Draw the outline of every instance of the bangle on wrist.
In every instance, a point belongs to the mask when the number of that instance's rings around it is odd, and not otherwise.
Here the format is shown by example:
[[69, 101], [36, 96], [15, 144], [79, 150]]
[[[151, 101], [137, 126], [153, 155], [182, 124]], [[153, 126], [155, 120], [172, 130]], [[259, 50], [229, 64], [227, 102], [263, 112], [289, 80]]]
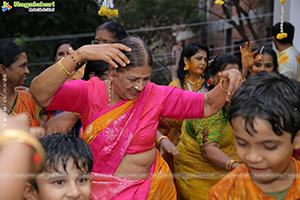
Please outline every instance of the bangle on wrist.
[[163, 135], [164, 136], [160, 136], [156, 141], [157, 147], [160, 148], [161, 144], [161, 140], [165, 139], [169, 139], [167, 136]]
[[44, 149], [39, 141], [33, 136], [26, 132], [19, 130], [15, 130], [9, 129], [2, 132], [2, 134], [0, 136], [0, 148], [12, 141], [16, 141], [22, 143], [24, 143], [32, 147], [33, 149], [32, 161], [34, 165], [33, 167], [33, 171], [35, 172], [39, 171], [42, 165], [44, 157], [45, 157], [45, 153]]
[[219, 84], [222, 90], [226, 93], [228, 93], [228, 89], [227, 91], [223, 86], [223, 82], [224, 78], [221, 78], [220, 83]]
[[58, 61], [58, 65], [60, 69], [60, 71], [66, 75], [68, 75], [68, 76], [72, 74], [74, 71], [71, 72], [67, 71], [62, 62], [64, 59], [64, 57]]
[[73, 113], [79, 120], [80, 116], [80, 113], [76, 112], [73, 112]]
[[232, 170], [232, 166], [234, 163], [238, 163], [238, 161], [237, 160], [229, 159], [226, 164], [226, 171], [231, 172]]

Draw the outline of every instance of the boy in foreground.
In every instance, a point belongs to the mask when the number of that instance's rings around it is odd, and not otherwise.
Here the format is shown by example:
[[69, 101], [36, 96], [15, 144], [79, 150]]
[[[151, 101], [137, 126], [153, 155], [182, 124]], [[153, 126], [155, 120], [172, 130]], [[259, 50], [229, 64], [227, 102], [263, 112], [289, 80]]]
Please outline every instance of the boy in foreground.
[[208, 199], [241, 199], [245, 200], [260, 199], [268, 200], [283, 199], [296, 199], [300, 198], [300, 180], [298, 176], [300, 171], [300, 162], [292, 158], [293, 149], [300, 149], [300, 84], [296, 81], [275, 73], [262, 72], [252, 76], [244, 82], [233, 96], [228, 116], [233, 128], [236, 144], [236, 149], [238, 156], [245, 164], [237, 168], [221, 180], [210, 190]]
[[91, 150], [87, 143], [79, 137], [71, 137], [65, 134], [53, 134], [40, 139], [40, 141], [45, 150], [46, 154], [43, 171], [33, 180], [27, 183], [23, 194], [26, 200], [61, 200], [68, 199], [89, 200], [91, 192], [91, 183], [90, 174], [93, 164], [93, 159]]

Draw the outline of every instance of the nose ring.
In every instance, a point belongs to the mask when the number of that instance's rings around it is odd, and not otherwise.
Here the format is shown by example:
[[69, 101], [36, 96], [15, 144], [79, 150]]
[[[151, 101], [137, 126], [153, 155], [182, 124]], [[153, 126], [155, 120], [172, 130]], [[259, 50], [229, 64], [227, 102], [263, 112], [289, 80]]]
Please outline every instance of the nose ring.
[[136, 85], [133, 87], [137, 90], [138, 90], [138, 86]]

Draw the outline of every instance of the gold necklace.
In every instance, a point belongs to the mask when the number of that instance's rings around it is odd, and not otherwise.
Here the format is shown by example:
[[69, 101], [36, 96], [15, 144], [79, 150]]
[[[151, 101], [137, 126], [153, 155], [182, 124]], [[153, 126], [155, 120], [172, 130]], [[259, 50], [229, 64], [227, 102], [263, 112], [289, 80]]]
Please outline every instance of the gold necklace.
[[[10, 109], [11, 114], [15, 115], [16, 116], [18, 115], [13, 111], [12, 106], [8, 101], [4, 95], [0, 93], [0, 96], [6, 106]], [[28, 109], [24, 101], [20, 95], [19, 95], [21, 100], [24, 105], [29, 119], [30, 127], [32, 127], [32, 123], [29, 110]], [[10, 114], [10, 113], [6, 112], [9, 114]]]
[[203, 84], [202, 83], [202, 78], [200, 75], [200, 78], [196, 81], [194, 82], [189, 79], [189, 83], [190, 83], [195, 86], [199, 86], [199, 83]]

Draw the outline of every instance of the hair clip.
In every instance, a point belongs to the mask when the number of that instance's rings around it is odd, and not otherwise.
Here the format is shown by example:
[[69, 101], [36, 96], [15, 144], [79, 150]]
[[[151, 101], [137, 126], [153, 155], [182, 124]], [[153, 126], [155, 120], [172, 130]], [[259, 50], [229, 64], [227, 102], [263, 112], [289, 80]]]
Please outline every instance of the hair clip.
[[259, 61], [262, 61], [264, 58], [263, 54], [262, 54], [264, 47], [263, 45], [262, 47], [259, 54], [257, 55], [256, 55], [255, 59], [259, 59]]

